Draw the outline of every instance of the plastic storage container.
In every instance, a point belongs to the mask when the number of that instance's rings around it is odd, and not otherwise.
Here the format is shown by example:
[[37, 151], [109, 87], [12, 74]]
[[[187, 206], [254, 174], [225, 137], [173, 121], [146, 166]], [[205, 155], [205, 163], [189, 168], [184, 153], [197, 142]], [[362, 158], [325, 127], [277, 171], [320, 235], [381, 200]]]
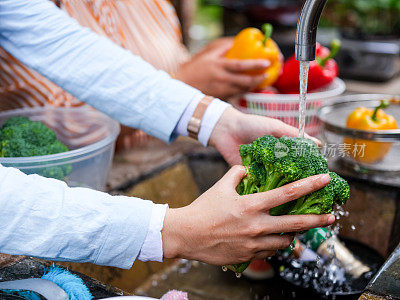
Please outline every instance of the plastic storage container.
[[44, 156], [26, 157], [0, 157], [0, 164], [6, 167], [15, 167], [27, 174], [49, 174], [52, 168], [68, 168], [69, 174], [63, 179], [69, 186], [78, 187], [88, 187], [99, 190], [105, 190], [107, 180], [112, 162], [114, 152], [115, 142], [120, 130], [119, 124], [105, 115], [88, 107], [72, 108], [58, 108], [40, 107], [35, 108], [12, 110], [0, 113], [0, 126], [12, 116], [25, 116], [29, 118], [33, 121], [41, 121], [56, 132], [58, 139], [64, 143], [70, 150], [68, 152]]
[[[299, 106], [299, 94], [275, 94], [253, 93], [248, 93], [244, 95], [242, 100], [236, 105], [238, 109], [246, 113], [261, 115], [278, 119], [288, 124], [298, 128]], [[307, 94], [306, 113], [306, 120], [305, 131], [312, 136], [316, 136], [320, 134], [321, 124], [316, 115], [319, 108], [328, 100], [343, 93], [346, 87], [344, 82], [340, 79], [337, 78], [327, 87], [323, 89], [311, 92]]]

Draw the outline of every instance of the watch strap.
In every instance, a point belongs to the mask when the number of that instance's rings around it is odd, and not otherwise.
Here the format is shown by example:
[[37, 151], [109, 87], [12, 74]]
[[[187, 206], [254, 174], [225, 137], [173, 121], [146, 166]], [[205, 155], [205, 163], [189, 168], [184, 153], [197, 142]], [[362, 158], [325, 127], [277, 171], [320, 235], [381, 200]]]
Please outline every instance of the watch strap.
[[201, 99], [196, 108], [188, 124], [187, 130], [190, 137], [191, 137], [197, 140], [201, 125], [203, 117], [208, 106], [214, 99], [214, 98], [209, 96], [205, 96], [205, 97]]

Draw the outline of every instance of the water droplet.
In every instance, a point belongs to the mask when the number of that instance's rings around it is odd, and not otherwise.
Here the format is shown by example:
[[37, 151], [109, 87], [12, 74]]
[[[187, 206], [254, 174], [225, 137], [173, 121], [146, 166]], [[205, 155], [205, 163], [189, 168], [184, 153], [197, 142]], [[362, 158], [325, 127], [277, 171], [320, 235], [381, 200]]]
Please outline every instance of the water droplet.
[[191, 261], [192, 266], [194, 267], [198, 267], [200, 265], [199, 261]]
[[222, 266], [222, 270], [223, 272], [227, 272], [228, 268], [226, 266]]
[[235, 274], [237, 278], [241, 278], [242, 274], [240, 273], [235, 273]]

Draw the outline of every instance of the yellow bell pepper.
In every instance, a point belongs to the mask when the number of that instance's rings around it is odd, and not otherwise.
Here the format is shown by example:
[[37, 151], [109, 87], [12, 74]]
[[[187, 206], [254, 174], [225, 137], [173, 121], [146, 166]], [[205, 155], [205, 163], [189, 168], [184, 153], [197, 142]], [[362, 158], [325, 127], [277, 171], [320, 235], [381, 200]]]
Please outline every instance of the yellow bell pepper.
[[270, 38], [273, 29], [271, 24], [263, 24], [263, 32], [256, 28], [247, 28], [243, 30], [234, 38], [233, 45], [230, 50], [226, 53], [226, 58], [243, 60], [250, 59], [264, 59], [269, 60], [270, 66], [264, 70], [247, 71], [246, 74], [255, 75], [266, 73], [269, 76], [257, 87], [260, 89], [273, 85], [278, 78], [281, 72], [283, 64], [283, 57], [279, 48], [275, 42]]
[[[349, 128], [370, 131], [397, 129], [398, 127], [396, 121], [393, 116], [387, 114], [382, 110], [390, 104], [389, 101], [381, 101], [380, 105], [373, 109], [369, 109], [364, 107], [360, 107], [356, 109], [348, 116], [346, 126]], [[344, 143], [346, 144], [350, 144], [350, 153], [357, 161], [370, 164], [381, 161], [386, 155], [390, 149], [392, 143], [388, 142], [376, 142], [357, 139], [345, 138]], [[364, 151], [357, 151], [356, 144], [359, 146], [365, 144]]]

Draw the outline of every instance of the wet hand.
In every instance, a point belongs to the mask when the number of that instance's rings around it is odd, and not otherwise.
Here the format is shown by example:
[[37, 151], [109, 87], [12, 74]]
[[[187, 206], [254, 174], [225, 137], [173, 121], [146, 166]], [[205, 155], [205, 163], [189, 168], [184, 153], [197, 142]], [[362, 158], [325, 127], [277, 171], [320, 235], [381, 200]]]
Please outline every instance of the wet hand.
[[283, 249], [289, 246], [294, 238], [292, 234], [280, 234], [284, 232], [298, 232], [317, 227], [326, 227], [333, 223], [335, 218], [331, 215], [270, 216], [268, 212], [270, 208], [274, 207], [293, 200], [319, 189], [329, 183], [330, 177], [325, 175], [318, 175], [304, 179], [271, 191], [256, 194], [241, 196], [234, 190], [245, 174], [245, 168], [241, 166], [235, 166], [218, 182], [190, 205], [179, 209], [168, 209], [165, 218], [162, 233], [164, 258], [184, 258], [198, 260], [212, 264], [221, 265], [245, 262], [257, 258], [263, 258], [274, 255], [278, 249]]

